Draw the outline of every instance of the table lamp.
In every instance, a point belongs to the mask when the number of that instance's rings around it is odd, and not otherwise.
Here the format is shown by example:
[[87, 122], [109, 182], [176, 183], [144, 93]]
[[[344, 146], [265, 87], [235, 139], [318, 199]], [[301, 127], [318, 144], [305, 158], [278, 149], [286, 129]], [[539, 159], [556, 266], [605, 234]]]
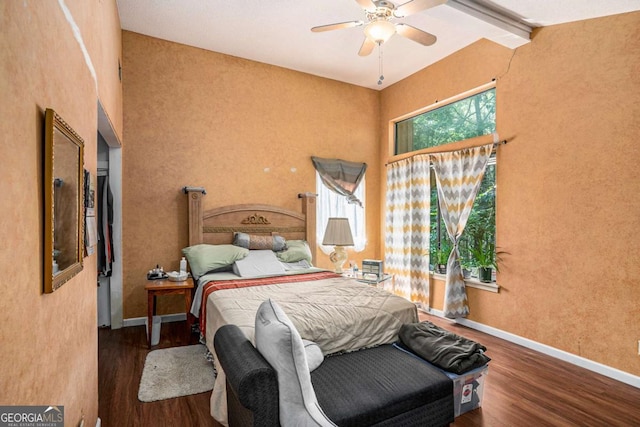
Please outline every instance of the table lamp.
[[329, 218], [322, 243], [323, 245], [334, 246], [334, 251], [330, 255], [330, 259], [333, 263], [335, 267], [335, 272], [339, 274], [343, 273], [342, 266], [348, 257], [344, 248], [346, 246], [353, 246], [354, 244], [352, 235], [348, 220], [347, 218]]

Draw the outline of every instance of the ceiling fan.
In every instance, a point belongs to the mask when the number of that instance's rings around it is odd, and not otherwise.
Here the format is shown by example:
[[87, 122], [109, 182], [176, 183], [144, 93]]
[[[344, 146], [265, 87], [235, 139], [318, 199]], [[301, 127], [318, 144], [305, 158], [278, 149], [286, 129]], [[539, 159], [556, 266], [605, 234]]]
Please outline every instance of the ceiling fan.
[[365, 10], [367, 21], [352, 21], [312, 27], [311, 32], [319, 32], [356, 27], [364, 25], [365, 39], [358, 53], [361, 56], [368, 56], [376, 45], [381, 45], [396, 33], [428, 47], [435, 43], [437, 39], [435, 35], [429, 33], [407, 24], [391, 22], [393, 18], [401, 18], [444, 3], [448, 0], [411, 0], [398, 6], [389, 1], [381, 0], [355, 0]]

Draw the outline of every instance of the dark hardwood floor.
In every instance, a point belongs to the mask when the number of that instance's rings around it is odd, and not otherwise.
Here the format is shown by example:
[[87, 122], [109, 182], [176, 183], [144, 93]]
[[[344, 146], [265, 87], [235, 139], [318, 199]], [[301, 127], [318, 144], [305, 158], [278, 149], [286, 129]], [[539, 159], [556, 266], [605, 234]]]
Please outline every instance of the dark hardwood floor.
[[[210, 398], [211, 392], [154, 402], [144, 403], [138, 400], [138, 391], [145, 360], [148, 353], [145, 326], [123, 328], [116, 330], [100, 329], [98, 334], [99, 342], [99, 415], [103, 427], [164, 427], [218, 426], [209, 413]], [[154, 349], [194, 344], [198, 343], [197, 337], [193, 335], [187, 339], [186, 322], [162, 323], [160, 342]]]
[[[453, 427], [488, 426], [528, 426], [532, 427], [553, 426], [640, 426], [640, 389], [616, 381], [573, 365], [437, 317], [422, 314], [421, 319], [431, 321], [446, 329], [484, 344], [488, 349], [487, 353], [492, 359], [489, 365], [489, 372], [485, 379], [482, 408], [464, 414], [454, 420]], [[140, 426], [218, 426], [209, 415], [210, 392], [179, 398], [149, 403], [141, 403], [137, 397], [139, 383], [148, 350], [144, 325], [117, 330], [101, 329], [99, 335], [99, 413], [103, 427]], [[198, 343], [194, 334], [187, 340], [184, 322], [162, 324], [160, 345], [154, 349]]]
[[640, 426], [640, 389], [631, 386], [546, 355], [440, 318], [423, 314], [420, 320], [428, 320], [457, 334], [481, 343], [487, 347], [487, 355], [492, 358], [484, 385], [482, 408], [465, 414], [457, 418], [453, 426], [459, 427], [482, 426], [591, 426], [595, 427], [616, 426]]

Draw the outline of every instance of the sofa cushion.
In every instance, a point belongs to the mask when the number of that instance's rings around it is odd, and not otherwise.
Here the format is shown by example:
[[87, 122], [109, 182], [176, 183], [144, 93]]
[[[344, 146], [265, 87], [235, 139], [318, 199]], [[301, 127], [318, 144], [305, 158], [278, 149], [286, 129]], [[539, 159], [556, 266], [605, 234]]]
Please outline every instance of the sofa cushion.
[[256, 314], [255, 327], [255, 341], [257, 349], [277, 373], [278, 382], [280, 420], [283, 426], [335, 426], [322, 410], [317, 402], [311, 379], [303, 342], [296, 328], [284, 312], [275, 301], [269, 299], [261, 304]]
[[[438, 369], [415, 356], [398, 349], [391, 345], [383, 345], [378, 347], [342, 354], [325, 357], [324, 362], [310, 375], [317, 399], [333, 422], [342, 427], [370, 425], [402, 425], [441, 426], [454, 421], [453, 392], [453, 382]], [[401, 422], [408, 413], [413, 421], [408, 425]]]

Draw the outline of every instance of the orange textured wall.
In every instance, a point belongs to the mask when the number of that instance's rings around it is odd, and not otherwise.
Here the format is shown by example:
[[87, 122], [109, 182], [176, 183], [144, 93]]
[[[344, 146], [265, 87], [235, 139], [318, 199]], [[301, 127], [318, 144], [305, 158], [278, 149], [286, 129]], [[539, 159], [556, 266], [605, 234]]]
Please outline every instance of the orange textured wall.
[[76, 1], [66, 1], [67, 6], [72, 14], [76, 23], [80, 29], [84, 43], [90, 55], [98, 82], [98, 95], [113, 128], [121, 143], [122, 139], [123, 114], [122, 109], [122, 85], [119, 78], [119, 67], [122, 61], [122, 47], [120, 22], [116, 2], [111, 0], [103, 1]]
[[[381, 135], [388, 135], [388, 120], [497, 78], [497, 129], [501, 137], [513, 140], [499, 149], [497, 171], [497, 244], [508, 252], [498, 277], [501, 289], [499, 294], [469, 288], [470, 319], [636, 375], [640, 375], [637, 351], [640, 319], [640, 288], [636, 285], [640, 274], [640, 200], [636, 196], [640, 191], [639, 145], [640, 135], [640, 13], [637, 12], [543, 28], [535, 31], [531, 42], [513, 52], [486, 41], [479, 42], [383, 91], [381, 99]], [[383, 136], [384, 155], [388, 153], [388, 140]], [[442, 301], [434, 301], [435, 307], [442, 307]], [[433, 294], [443, 296], [439, 287]]]
[[[187, 200], [180, 190], [184, 185], [203, 186], [208, 190], [203, 202], [205, 209], [236, 203], [266, 203], [301, 210], [297, 192], [315, 191], [315, 175], [310, 156], [335, 157], [368, 163], [367, 182], [367, 218], [369, 242], [366, 251], [350, 257], [358, 259], [373, 257], [379, 249], [379, 221], [378, 92], [281, 68], [169, 42], [129, 32], [123, 32], [124, 61], [123, 68], [124, 107], [123, 192], [124, 318], [146, 315], [145, 273], [159, 262], [166, 270], [177, 269], [182, 247], [187, 246]], [[160, 313], [183, 311], [179, 301], [162, 298], [158, 300]], [[319, 252], [319, 266], [331, 267], [327, 256]]]
[[[43, 295], [43, 179], [44, 109], [51, 106], [85, 141], [85, 167], [96, 174], [97, 99], [96, 84], [59, 2], [3, 2], [0, 13], [0, 110], [3, 141], [0, 145], [0, 176], [3, 183], [0, 202], [5, 207], [0, 222], [0, 239], [4, 244], [0, 264], [0, 356], [0, 402], [4, 405], [64, 405], [66, 425], [77, 425], [83, 417], [87, 425], [95, 425], [98, 414], [96, 278], [96, 256], [84, 258], [84, 270], [52, 294]], [[77, 24], [82, 35], [94, 31], [97, 25], [111, 30], [91, 36], [101, 43], [88, 47], [89, 57], [96, 57], [107, 47], [114, 51], [119, 50], [119, 39], [112, 36], [120, 31], [117, 18], [99, 24], [95, 19], [101, 9], [116, 10], [115, 1], [89, 2], [74, 0], [65, 2], [75, 20], [76, 11], [86, 11], [86, 20], [79, 12]], [[116, 120], [121, 106], [109, 112]], [[109, 83], [104, 83], [101, 91], [110, 92]], [[116, 95], [112, 104], [118, 103]]]

